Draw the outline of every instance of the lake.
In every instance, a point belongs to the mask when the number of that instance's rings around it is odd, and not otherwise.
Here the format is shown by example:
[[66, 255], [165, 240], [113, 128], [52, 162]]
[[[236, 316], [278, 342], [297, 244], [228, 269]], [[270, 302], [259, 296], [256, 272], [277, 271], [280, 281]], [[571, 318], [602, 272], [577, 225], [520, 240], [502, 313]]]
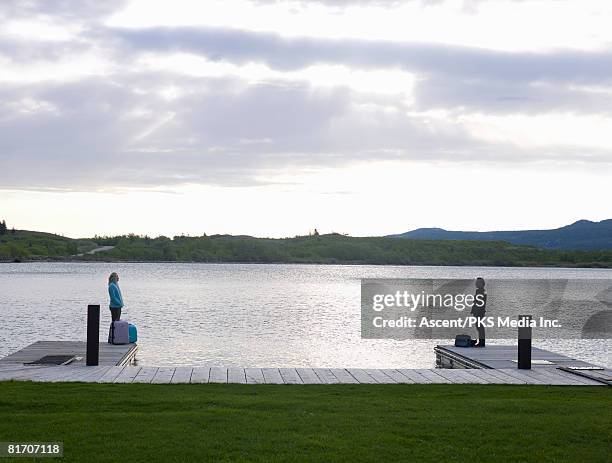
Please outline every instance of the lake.
[[[88, 304], [102, 305], [101, 339], [105, 340], [110, 319], [108, 307], [107, 278], [111, 271], [118, 271], [125, 304], [121, 317], [137, 325], [139, 332], [138, 365], [199, 365], [277, 367], [432, 368], [435, 364], [434, 345], [445, 340], [365, 340], [360, 337], [360, 278], [501, 278], [612, 279], [612, 269], [553, 269], [531, 268], [377, 266], [162, 263], [23, 263], [18, 264], [0, 264], [0, 357], [41, 339], [84, 340], [86, 336], [86, 309]], [[534, 345], [595, 363], [611, 366], [612, 340], [543, 340]]]

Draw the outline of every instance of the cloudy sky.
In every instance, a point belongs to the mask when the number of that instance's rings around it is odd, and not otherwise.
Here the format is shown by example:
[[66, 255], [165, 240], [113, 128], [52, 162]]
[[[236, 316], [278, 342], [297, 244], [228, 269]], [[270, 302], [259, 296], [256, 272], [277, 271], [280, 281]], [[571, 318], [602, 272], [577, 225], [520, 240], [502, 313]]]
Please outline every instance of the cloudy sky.
[[1, 0], [0, 5], [0, 215], [12, 226], [78, 236], [135, 232], [156, 235], [229, 233], [277, 237], [308, 233], [312, 228], [358, 235], [381, 235], [426, 226], [474, 230], [552, 228], [583, 218], [598, 220], [612, 217], [612, 26], [612, 4], [608, 1], [441, 1], [331, 0], [312, 1], [220, 0], [125, 1], [79, 0]]

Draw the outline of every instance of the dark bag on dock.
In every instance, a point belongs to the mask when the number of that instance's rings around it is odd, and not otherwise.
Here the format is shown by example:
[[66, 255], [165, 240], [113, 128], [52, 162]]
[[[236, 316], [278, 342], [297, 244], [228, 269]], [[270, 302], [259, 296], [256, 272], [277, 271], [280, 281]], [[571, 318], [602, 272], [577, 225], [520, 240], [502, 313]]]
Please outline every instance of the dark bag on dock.
[[109, 338], [109, 342], [112, 344], [129, 344], [129, 326], [128, 322], [122, 320], [118, 320], [111, 323]]
[[472, 343], [470, 342], [472, 341], [471, 336], [464, 334], [459, 334], [461, 335], [456, 335], [455, 340], [455, 346], [458, 347], [471, 347]]

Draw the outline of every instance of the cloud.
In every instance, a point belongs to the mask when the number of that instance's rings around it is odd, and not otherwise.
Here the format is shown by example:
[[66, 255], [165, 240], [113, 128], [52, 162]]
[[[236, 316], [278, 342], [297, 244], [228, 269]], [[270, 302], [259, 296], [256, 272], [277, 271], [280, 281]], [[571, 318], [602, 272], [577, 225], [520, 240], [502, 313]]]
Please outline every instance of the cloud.
[[[134, 187], [172, 187], [180, 184], [255, 185], [273, 181], [274, 172], [307, 170], [389, 160], [433, 162], [519, 164], [537, 162], [552, 166], [581, 165], [597, 169], [612, 162], [612, 143], [607, 134], [612, 124], [612, 53], [608, 48], [595, 51], [505, 52], [446, 44], [307, 37], [287, 38], [275, 33], [210, 27], [160, 27], [137, 29], [110, 27], [101, 23], [121, 6], [113, 2], [5, 2], [0, 7], [0, 16], [13, 26], [0, 29], [0, 184], [3, 188], [89, 190]], [[33, 24], [49, 25], [41, 37], [29, 38], [21, 33]], [[558, 127], [563, 127], [566, 136], [554, 136]], [[373, 2], [380, 8], [387, 2]]]
[[184, 27], [178, 28], [119, 29], [112, 32], [134, 50], [177, 51], [187, 51], [202, 54], [213, 59], [241, 63], [253, 61], [265, 63], [277, 69], [288, 70], [300, 69], [314, 63], [339, 63], [363, 69], [388, 68], [400, 68], [425, 74], [452, 75], [455, 79], [466, 78], [512, 82], [528, 82], [539, 81], [601, 83], [612, 84], [612, 51], [593, 52], [568, 50], [544, 53], [504, 52], [448, 45], [420, 43], [398, 43], [349, 39], [336, 40], [309, 38], [284, 38], [276, 34], [225, 29]]
[[[309, 87], [280, 87], [262, 86], [243, 88], [236, 82], [213, 80], [207, 81], [207, 90], [171, 101], [132, 90], [148, 83], [147, 77], [125, 84], [110, 83], [103, 79], [90, 79], [85, 81], [16, 89], [1, 94], [3, 114], [0, 120], [0, 132], [5, 135], [0, 140], [0, 182], [5, 187], [31, 187], [35, 185], [85, 189], [116, 185], [199, 183], [234, 184], [254, 184], [257, 171], [291, 164], [312, 150], [304, 147], [320, 137], [328, 120], [342, 111], [346, 96], [333, 92], [314, 93]], [[273, 139], [273, 148], [263, 150], [269, 144], [256, 141]], [[202, 82], [191, 82], [192, 89], [200, 89]], [[188, 88], [190, 83], [187, 79], [181, 87]]]
[[7, 18], [15, 18], [52, 17], [55, 19], [62, 19], [79, 22], [84, 21], [98, 21], [119, 10], [126, 5], [127, 0], [55, 0], [51, 1], [45, 0], [3, 0], [0, 4], [0, 16]]
[[509, 51], [550, 51], [558, 49], [576, 49], [596, 51], [608, 46], [612, 40], [612, 33], [609, 27], [609, 3], [605, 0], [594, 0], [587, 2], [568, 0], [555, 2], [554, 9], [547, 0], [524, 0], [468, 1], [464, 0], [387, 2], [340, 2], [294, 1], [256, 2], [245, 0], [209, 0], [205, 3], [195, 0], [175, 0], [171, 3], [148, 0], [132, 0], [128, 5], [109, 17], [104, 23], [109, 26], [136, 29], [163, 27], [212, 27], [257, 32], [275, 33], [286, 38], [312, 37], [343, 40], [352, 39], [441, 44]]
[[453, 75], [442, 74], [430, 76], [417, 82], [414, 92], [415, 105], [426, 110], [437, 109], [456, 109], [465, 112], [483, 112], [493, 114], [530, 114], [553, 113], [594, 114], [612, 115], [612, 86], [603, 81], [601, 85], [582, 84], [580, 80], [573, 82], [557, 82], [549, 80], [539, 80], [524, 82], [510, 79], [506, 80], [480, 79], [477, 74], [472, 78], [457, 78]]
[[[551, 111], [594, 112], [610, 113], [612, 92], [612, 51], [605, 50], [597, 52], [567, 50], [545, 53], [504, 52], [435, 44], [407, 43], [395, 43], [346, 39], [336, 40], [307, 38], [287, 39], [274, 34], [210, 28], [156, 28], [141, 30], [116, 30], [113, 35], [121, 38], [134, 54], [144, 51], [154, 54], [152, 59], [162, 63], [167, 54], [192, 53], [213, 62], [246, 66], [253, 63], [261, 63], [273, 69], [288, 73], [301, 71], [312, 65], [340, 65], [355, 69], [374, 72], [384, 70], [408, 72], [418, 76], [415, 93], [416, 102], [422, 110], [441, 108], [462, 108], [506, 113]], [[599, 87], [600, 91], [591, 91], [588, 87]], [[173, 71], [180, 73], [182, 68], [178, 65]]]
[[86, 190], [131, 186], [169, 186], [187, 183], [226, 185], [255, 185], [275, 170], [335, 167], [378, 160], [407, 160], [465, 162], [519, 162], [548, 160], [559, 162], [610, 162], [610, 153], [593, 148], [586, 150], [558, 149], [540, 152], [490, 138], [491, 127], [483, 137], [476, 136], [483, 122], [417, 112], [408, 114], [384, 102], [357, 104], [347, 89], [316, 90], [306, 84], [291, 85], [281, 82], [246, 86], [238, 79], [197, 79], [155, 75], [155, 84], [162, 87], [171, 82], [183, 90], [184, 95], [168, 99], [159, 94], [133, 90], [151, 87], [151, 76], [133, 76], [132, 80], [119, 83], [97, 78], [76, 82], [14, 89], [1, 95], [3, 115], [0, 119], [0, 153], [0, 183], [5, 187], [30, 189], [44, 187]]

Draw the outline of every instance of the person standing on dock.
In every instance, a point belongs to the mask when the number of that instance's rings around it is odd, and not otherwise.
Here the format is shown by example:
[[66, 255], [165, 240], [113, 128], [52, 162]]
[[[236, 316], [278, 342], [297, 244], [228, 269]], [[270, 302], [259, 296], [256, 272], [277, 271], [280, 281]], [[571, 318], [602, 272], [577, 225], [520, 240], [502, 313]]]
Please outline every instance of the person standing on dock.
[[120, 320], [121, 314], [121, 310], [124, 305], [122, 297], [121, 291], [118, 284], [119, 278], [118, 274], [116, 272], [112, 272], [109, 277], [108, 282], [108, 290], [110, 298], [110, 302], [109, 306], [111, 314], [112, 322]]
[[485, 327], [482, 323], [486, 312], [486, 301], [487, 295], [485, 289], [485, 280], [479, 276], [475, 281], [476, 288], [475, 301], [470, 312], [473, 316], [478, 318], [479, 322], [476, 328], [478, 333], [478, 342], [472, 341], [472, 345], [475, 347], [485, 347]]

